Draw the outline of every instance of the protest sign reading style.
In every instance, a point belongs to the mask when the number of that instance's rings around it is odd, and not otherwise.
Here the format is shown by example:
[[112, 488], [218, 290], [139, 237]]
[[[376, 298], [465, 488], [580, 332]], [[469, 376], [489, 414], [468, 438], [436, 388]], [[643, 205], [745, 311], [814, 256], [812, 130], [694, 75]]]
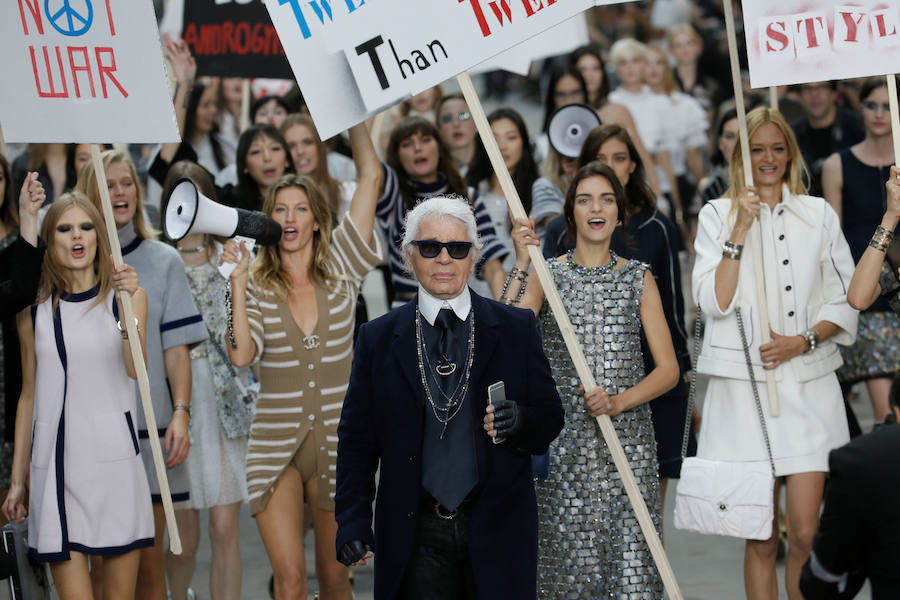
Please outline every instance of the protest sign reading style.
[[0, 21], [0, 46], [4, 60], [4, 81], [0, 89], [0, 117], [7, 140], [17, 142], [166, 142], [180, 140], [172, 105], [153, 7], [150, 0], [19, 0], [7, 4], [8, 13]]
[[787, 84], [889, 74], [900, 70], [900, 0], [855, 0], [852, 4], [846, 0], [742, 0], [743, 15], [752, 86], [756, 88]]
[[593, 0], [439, 0], [424, 5], [395, 0], [264, 0], [285, 49], [298, 82], [322, 137], [330, 137], [388, 106], [445, 80], [595, 5]]
[[293, 76], [276, 31], [263, 4], [257, 1], [248, 3], [244, 0], [191, 0], [183, 9], [183, 29], [182, 36], [196, 59], [199, 75], [238, 77], [288, 78]]

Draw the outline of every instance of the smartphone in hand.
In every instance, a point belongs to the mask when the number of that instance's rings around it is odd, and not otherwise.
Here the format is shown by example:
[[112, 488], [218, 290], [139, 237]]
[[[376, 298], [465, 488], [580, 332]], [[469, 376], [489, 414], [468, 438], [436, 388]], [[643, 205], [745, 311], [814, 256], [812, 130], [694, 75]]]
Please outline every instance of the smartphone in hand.
[[[488, 404], [494, 404], [495, 401], [506, 399], [505, 392], [505, 385], [502, 380], [488, 386]], [[504, 440], [498, 436], [492, 438], [493, 444], [499, 444]]]

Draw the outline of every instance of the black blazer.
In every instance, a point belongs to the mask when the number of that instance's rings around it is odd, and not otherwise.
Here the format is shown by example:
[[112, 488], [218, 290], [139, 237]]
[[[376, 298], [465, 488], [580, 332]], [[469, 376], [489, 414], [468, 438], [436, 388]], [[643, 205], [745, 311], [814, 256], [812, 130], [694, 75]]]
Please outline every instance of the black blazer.
[[[812, 564], [813, 558], [804, 565], [800, 583], [801, 590], [806, 598], [820, 600], [853, 598], [866, 579], [870, 580], [873, 600], [900, 599], [900, 470], [900, 425], [884, 425], [869, 434], [859, 437], [842, 447], [832, 451], [829, 458], [830, 478], [825, 496], [825, 505], [813, 546], [814, 557], [820, 568]], [[822, 569], [839, 577], [846, 575], [844, 585], [827, 581], [828, 577], [823, 577]]]
[[[338, 527], [336, 549], [353, 540], [364, 540], [375, 549], [375, 599], [380, 600], [395, 598], [412, 551], [420, 497], [421, 459], [426, 401], [417, 361], [415, 326], [416, 300], [361, 327], [349, 384], [339, 424], [335, 508]], [[536, 319], [531, 311], [510, 307], [471, 293], [475, 317], [475, 352], [469, 401], [486, 408], [488, 385], [503, 380], [508, 398], [518, 402], [525, 425], [517, 436], [496, 446], [482, 429], [483, 409], [464, 412], [477, 421], [477, 457], [479, 477], [470, 514], [469, 551], [479, 599], [513, 598], [520, 599], [536, 598], [537, 514], [529, 454], [542, 454], [563, 427], [564, 411], [543, 350]], [[377, 500], [375, 496], [375, 472], [380, 467]], [[373, 535], [372, 501], [376, 500]]]

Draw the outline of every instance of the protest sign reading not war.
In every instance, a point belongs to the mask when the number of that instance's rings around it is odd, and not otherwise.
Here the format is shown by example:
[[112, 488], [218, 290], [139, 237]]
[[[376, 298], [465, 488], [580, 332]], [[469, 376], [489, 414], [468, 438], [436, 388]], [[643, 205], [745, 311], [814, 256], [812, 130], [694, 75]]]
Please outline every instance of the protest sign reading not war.
[[405, 0], [264, 0], [321, 135], [326, 138], [347, 128], [386, 107], [454, 76], [597, 4], [615, 3], [608, 0], [438, 0], [425, 3], [411, 3]]
[[0, 21], [0, 46], [4, 60], [4, 81], [0, 89], [0, 119], [6, 139], [15, 142], [158, 142], [179, 140], [161, 49], [154, 11], [150, 0], [19, 0], [7, 3], [7, 11]]
[[900, 71], [900, 0], [857, 0], [853, 2], [829, 0], [742, 0], [743, 15], [752, 86], [756, 88], [787, 84], [888, 74]]
[[196, 58], [199, 75], [243, 77], [292, 78], [291, 69], [275, 29], [263, 4], [257, 1], [248, 3], [244, 0], [190, 0], [183, 8], [183, 29], [182, 36]]

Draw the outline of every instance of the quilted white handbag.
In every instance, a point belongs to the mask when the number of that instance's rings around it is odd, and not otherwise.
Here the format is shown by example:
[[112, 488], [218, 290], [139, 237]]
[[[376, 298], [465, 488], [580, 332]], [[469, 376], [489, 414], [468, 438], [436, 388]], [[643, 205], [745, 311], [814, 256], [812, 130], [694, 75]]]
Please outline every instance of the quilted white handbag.
[[[766, 540], [770, 538], [773, 530], [774, 504], [773, 494], [775, 471], [767, 429], [755, 380], [753, 376], [748, 345], [739, 309], [735, 311], [750, 375], [750, 379], [768, 454], [769, 463], [716, 461], [695, 457], [685, 458], [692, 410], [696, 389], [696, 371], [692, 370], [688, 407], [682, 450], [681, 478], [677, 486], [674, 522], [676, 528], [704, 534], [722, 535], [746, 539]], [[695, 356], [699, 350], [699, 327], [702, 316], [699, 310], [695, 327]]]

